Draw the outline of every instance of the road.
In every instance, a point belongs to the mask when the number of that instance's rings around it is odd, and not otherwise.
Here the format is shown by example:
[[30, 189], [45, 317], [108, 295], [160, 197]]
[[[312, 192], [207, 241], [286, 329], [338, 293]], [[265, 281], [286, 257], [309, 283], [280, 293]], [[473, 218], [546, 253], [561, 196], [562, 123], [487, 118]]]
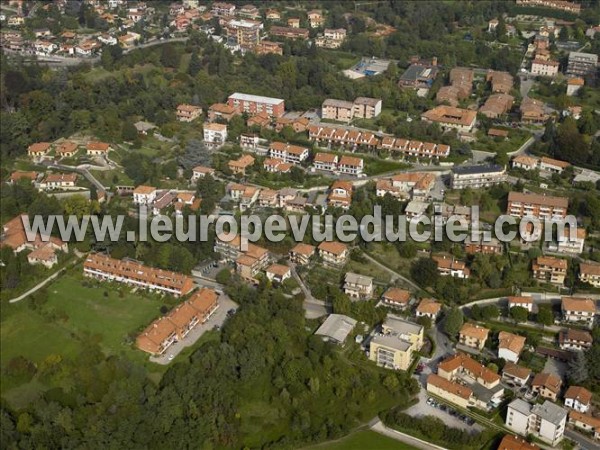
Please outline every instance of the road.
[[369, 424], [371, 430], [375, 432], [412, 446], [421, 450], [444, 450], [446, 448], [435, 445], [401, 432], [390, 428], [384, 425], [378, 417], [375, 417]]
[[574, 441], [584, 450], [600, 450], [600, 444], [573, 430], [566, 428], [565, 431], [565, 436], [570, 439]]
[[303, 305], [305, 310], [305, 317], [309, 319], [314, 319], [326, 315], [329, 311], [324, 301], [319, 300], [313, 297], [312, 293], [298, 274], [296, 270], [296, 264], [292, 264], [290, 265], [292, 276], [298, 283], [305, 297]]

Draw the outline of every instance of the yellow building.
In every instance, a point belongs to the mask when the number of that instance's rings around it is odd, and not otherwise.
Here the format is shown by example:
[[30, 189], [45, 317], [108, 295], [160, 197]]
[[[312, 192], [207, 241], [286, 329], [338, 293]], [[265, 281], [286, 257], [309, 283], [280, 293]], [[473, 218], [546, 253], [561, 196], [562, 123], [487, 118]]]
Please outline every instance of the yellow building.
[[393, 315], [388, 315], [379, 333], [375, 333], [370, 342], [370, 359], [375, 362], [380, 366], [397, 370], [407, 370], [413, 361], [414, 353], [421, 349], [423, 344], [424, 334], [423, 327], [417, 324], [402, 319]]

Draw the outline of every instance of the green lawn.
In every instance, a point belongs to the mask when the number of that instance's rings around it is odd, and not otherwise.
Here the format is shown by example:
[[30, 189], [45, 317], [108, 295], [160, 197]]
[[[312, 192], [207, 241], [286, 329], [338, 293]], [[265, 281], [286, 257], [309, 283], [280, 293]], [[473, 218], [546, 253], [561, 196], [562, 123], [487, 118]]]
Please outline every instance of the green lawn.
[[416, 448], [369, 430], [355, 432], [343, 438], [336, 441], [326, 442], [307, 449], [332, 450], [413, 450]]
[[[93, 176], [101, 183], [106, 187], [109, 187], [114, 184], [119, 185], [132, 185], [133, 181], [123, 172], [123, 169], [116, 169], [118, 170], [100, 171], [98, 170], [90, 171]], [[116, 183], [114, 182], [116, 178]]]

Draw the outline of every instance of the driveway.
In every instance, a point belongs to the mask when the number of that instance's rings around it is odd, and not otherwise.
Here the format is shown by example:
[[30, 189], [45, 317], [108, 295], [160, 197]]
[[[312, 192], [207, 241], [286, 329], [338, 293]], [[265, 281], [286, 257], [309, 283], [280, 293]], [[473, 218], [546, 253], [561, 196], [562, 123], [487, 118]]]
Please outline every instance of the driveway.
[[219, 305], [217, 309], [209, 319], [204, 324], [198, 325], [182, 340], [172, 344], [164, 354], [158, 357], [150, 357], [150, 361], [158, 364], [165, 365], [169, 364], [184, 348], [194, 345], [201, 336], [207, 331], [212, 329], [217, 326], [221, 327], [227, 318], [227, 312], [231, 309], [237, 309], [238, 305], [225, 295], [221, 295], [219, 299]]

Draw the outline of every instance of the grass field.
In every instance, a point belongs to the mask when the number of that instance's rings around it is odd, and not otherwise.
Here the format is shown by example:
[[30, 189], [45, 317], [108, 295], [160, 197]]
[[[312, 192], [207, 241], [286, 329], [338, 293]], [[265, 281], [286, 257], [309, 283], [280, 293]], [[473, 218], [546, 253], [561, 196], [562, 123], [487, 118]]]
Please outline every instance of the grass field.
[[384, 450], [412, 450], [416, 448], [369, 430], [355, 432], [339, 440], [331, 442], [327, 442], [307, 448], [311, 450]]

